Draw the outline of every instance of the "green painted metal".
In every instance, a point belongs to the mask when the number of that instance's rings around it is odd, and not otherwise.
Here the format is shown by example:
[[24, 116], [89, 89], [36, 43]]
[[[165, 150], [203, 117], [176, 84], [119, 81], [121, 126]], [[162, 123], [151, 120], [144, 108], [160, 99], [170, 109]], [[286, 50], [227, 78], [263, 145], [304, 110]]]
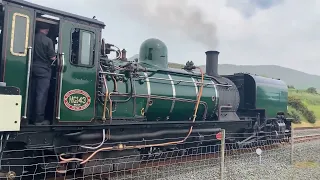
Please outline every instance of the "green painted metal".
[[[200, 74], [192, 74], [183, 70], [178, 71], [174, 70], [148, 69], [147, 72], [139, 74], [140, 80], [135, 80], [134, 82], [135, 92], [138, 97], [134, 100], [134, 97], [125, 103], [117, 103], [117, 107], [113, 113], [113, 118], [128, 118], [145, 116], [150, 121], [176, 121], [190, 119], [192, 118], [194, 111], [196, 97], [196, 92], [200, 89], [200, 85], [197, 86], [197, 91], [193, 80], [200, 82], [201, 78]], [[254, 79], [256, 88], [256, 108], [266, 109], [266, 115], [269, 117], [275, 117], [277, 112], [287, 112], [288, 92], [286, 84], [280, 80], [262, 77], [261, 76], [249, 75]], [[206, 103], [208, 112], [206, 117], [209, 117], [218, 110], [218, 106], [219, 96], [213, 83], [207, 76], [205, 79], [205, 84], [209, 84], [204, 87], [203, 93], [201, 101]], [[124, 100], [130, 98], [129, 93], [131, 92], [129, 80], [126, 82], [117, 82], [118, 92], [121, 93], [127, 93], [128, 95], [124, 97], [118, 97], [112, 96], [112, 100]], [[200, 105], [197, 115], [197, 120], [201, 120], [205, 109], [204, 105]], [[112, 91], [113, 83], [110, 79], [108, 82], [109, 91]], [[151, 100], [150, 106], [148, 105]]]
[[[71, 35], [75, 28], [88, 31], [94, 34], [94, 38], [95, 48], [99, 47], [100, 29], [96, 29], [91, 27], [73, 23], [69, 21], [62, 20], [60, 26], [60, 33], [62, 42], [59, 44], [61, 53], [64, 53], [64, 65], [63, 69], [62, 80], [60, 108], [60, 122], [84, 122], [89, 121], [93, 119], [95, 115], [96, 81], [97, 77], [97, 69], [98, 59], [99, 55], [97, 49], [95, 54], [94, 65], [90, 67], [76, 65], [71, 62]], [[90, 105], [82, 106], [90, 100]], [[86, 96], [80, 94], [82, 93], [87, 93]], [[80, 106], [83, 109], [75, 109]], [[80, 91], [71, 91], [73, 90], [82, 90]], [[80, 97], [83, 99], [80, 101]], [[85, 99], [82, 97], [88, 97]], [[76, 101], [72, 101], [73, 98]]]
[[[130, 81], [117, 81], [117, 93], [114, 93], [114, 83], [111, 77], [107, 76], [108, 91], [111, 92], [111, 98], [113, 102], [120, 100], [123, 101], [127, 99], [129, 101], [116, 103], [116, 108], [112, 107], [113, 112], [112, 117], [116, 119], [139, 117], [145, 117], [150, 121], [184, 121], [188, 119], [192, 119], [198, 93], [200, 89], [200, 84], [197, 85], [193, 82], [201, 82], [201, 75], [197, 74], [191, 75], [187, 72], [183, 70], [184, 74], [175, 71], [154, 69], [148, 69], [148, 72], [139, 73], [139, 78], [134, 79], [134, 92], [137, 96], [130, 99], [131, 85]], [[203, 89], [203, 93], [201, 98], [202, 104], [200, 104], [197, 115], [197, 119], [204, 119], [203, 115], [206, 109], [207, 110], [206, 117], [208, 117], [217, 110], [217, 106], [219, 98], [213, 82], [206, 76], [204, 83], [207, 84]], [[118, 93], [126, 93], [126, 96], [117, 96]], [[109, 113], [110, 107], [108, 102], [107, 107]], [[99, 112], [102, 112], [101, 104]]]
[[167, 47], [161, 40], [153, 38], [149, 39], [148, 39], [142, 43], [140, 47], [139, 58], [139, 62], [147, 65], [153, 67], [153, 66], [157, 68], [168, 68], [168, 52]]
[[[6, 29], [5, 33], [6, 33], [4, 41], [7, 42], [4, 46], [3, 51], [2, 51], [5, 56], [4, 69], [4, 75], [3, 79], [7, 84], [7, 86], [14, 86], [19, 88], [22, 96], [22, 106], [21, 104], [22, 109], [21, 114], [24, 114], [25, 98], [26, 94], [27, 74], [27, 67], [28, 57], [27, 48], [32, 42], [33, 26], [34, 18], [33, 11], [23, 7], [19, 7], [21, 8], [10, 6], [6, 6], [6, 13], [5, 17], [7, 20]], [[20, 24], [21, 20], [16, 19], [15, 27], [16, 29], [14, 37], [16, 42], [25, 44], [26, 35], [28, 39], [27, 42], [28, 42], [25, 46], [25, 51], [17, 54], [13, 54], [11, 50], [12, 42], [11, 44], [12, 34], [12, 26], [13, 22], [12, 22], [14, 14], [18, 18], [22, 17], [26, 20], [29, 19], [28, 28], [28, 34], [26, 34], [26, 24]], [[13, 46], [13, 52], [16, 52], [16, 48]], [[21, 40], [21, 42], [18, 41]]]
[[259, 108], [266, 109], [266, 113], [267, 117], [275, 117], [278, 111], [279, 112], [287, 112], [288, 96], [288, 89], [286, 83], [280, 80], [276, 79], [268, 78], [260, 76], [250, 75], [254, 78], [256, 85], [256, 107]]
[[[183, 120], [192, 119], [197, 98], [197, 95], [200, 89], [200, 84], [197, 85], [193, 82], [201, 82], [201, 76], [199, 75], [194, 76], [177, 74], [170, 72], [165, 73], [157, 73], [150, 77], [168, 79], [172, 79], [173, 81], [164, 80], [150, 79], [151, 94], [153, 95], [164, 96], [177, 99], [173, 100], [160, 100], [156, 98], [152, 98], [153, 102], [153, 106], [150, 106], [146, 114], [147, 118], [151, 120], [167, 120], [165, 119], [178, 121]], [[201, 101], [206, 103], [207, 109], [207, 116], [208, 116], [217, 109], [216, 104], [216, 98], [211, 98], [217, 96], [214, 85], [209, 85], [204, 87], [201, 99]], [[200, 103], [197, 114], [197, 120], [202, 119], [205, 110], [205, 106]], [[204, 82], [205, 84], [212, 83], [211, 80], [206, 79]], [[187, 100], [194, 100], [191, 102], [183, 102]]]

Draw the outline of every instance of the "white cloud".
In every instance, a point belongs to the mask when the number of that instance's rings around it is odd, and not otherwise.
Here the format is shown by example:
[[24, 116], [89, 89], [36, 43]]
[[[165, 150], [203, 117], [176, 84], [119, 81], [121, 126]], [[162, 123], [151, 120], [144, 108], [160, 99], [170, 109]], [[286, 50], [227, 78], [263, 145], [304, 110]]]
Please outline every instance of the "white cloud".
[[[308, 72], [320, 74], [318, 70], [320, 63], [320, 53], [316, 52], [320, 44], [320, 7], [316, 0], [304, 1], [296, 1], [290, 0], [269, 9], [261, 10], [257, 11], [255, 15], [247, 19], [242, 17], [240, 12], [225, 7], [221, 9], [217, 23], [220, 40], [220, 45], [219, 50], [221, 50], [220, 63], [249, 64], [277, 64], [283, 66], [301, 70]], [[205, 10], [209, 12], [209, 7], [214, 6], [213, 0], [211, 4], [206, 4]], [[212, 12], [212, 16], [216, 16], [216, 12]], [[231, 13], [226, 14], [227, 10]]]
[[[320, 75], [319, 69], [320, 65], [320, 53], [318, 49], [320, 46], [320, 3], [316, 0], [301, 1], [295, 0], [287, 0], [268, 9], [261, 9], [248, 6], [248, 8], [241, 3], [241, 9], [237, 8], [237, 4], [227, 6], [226, 0], [190, 0], [191, 3], [201, 8], [206, 17], [204, 18], [211, 21], [217, 25], [217, 33], [219, 41], [218, 48], [220, 52], [220, 63], [239, 64], [274, 64]], [[95, 14], [99, 20], [105, 21], [107, 28], [104, 32], [105, 36], [114, 43], [126, 48], [129, 55], [136, 54], [142, 41], [150, 37], [156, 37], [160, 38], [168, 45], [169, 51], [169, 59], [173, 62], [184, 63], [188, 60], [192, 60], [197, 64], [205, 64], [204, 51], [209, 50], [200, 43], [190, 40], [179, 31], [173, 32], [164, 27], [157, 31], [153, 28], [147, 25], [147, 22], [140, 22], [130, 13], [126, 13], [127, 9], [119, 7], [125, 5], [129, 2], [142, 2], [139, 0], [124, 1], [118, 0], [98, 0], [84, 1], [71, 0], [67, 1], [57, 0], [49, 0], [45, 1], [39, 0], [30, 0], [30, 1], [84, 15], [91, 17]], [[247, 18], [243, 15], [243, 11], [252, 11], [254, 8], [254, 12], [251, 17]], [[60, 7], [61, 3], [65, 6]]]

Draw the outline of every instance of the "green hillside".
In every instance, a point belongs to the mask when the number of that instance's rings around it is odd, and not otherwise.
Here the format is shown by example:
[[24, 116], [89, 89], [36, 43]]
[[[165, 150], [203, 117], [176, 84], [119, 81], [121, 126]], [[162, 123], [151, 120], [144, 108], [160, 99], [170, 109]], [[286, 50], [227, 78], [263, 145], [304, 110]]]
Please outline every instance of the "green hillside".
[[293, 85], [296, 89], [306, 89], [310, 87], [314, 87], [320, 90], [320, 76], [316, 75], [313, 75], [303, 72], [292, 69], [274, 65], [259, 65], [255, 66], [247, 65], [236, 65], [226, 64], [222, 64], [220, 65], [219, 66], [219, 74], [225, 75], [226, 74], [232, 74], [236, 72], [245, 72], [253, 74], [257, 74], [269, 77], [278, 78], [284, 81], [289, 85]]
[[310, 88], [306, 90], [298, 90], [290, 88], [289, 91], [289, 114], [293, 117], [302, 121], [311, 123], [315, 124], [318, 119], [320, 122], [320, 94], [317, 93], [314, 89]]

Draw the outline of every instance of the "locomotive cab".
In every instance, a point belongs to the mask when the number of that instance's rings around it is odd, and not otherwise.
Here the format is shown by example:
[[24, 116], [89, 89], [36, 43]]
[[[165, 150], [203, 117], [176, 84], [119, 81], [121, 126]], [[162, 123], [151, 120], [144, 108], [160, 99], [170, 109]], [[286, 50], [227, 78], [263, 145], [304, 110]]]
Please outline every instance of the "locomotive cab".
[[100, 21], [75, 15], [30, 3], [25, 1], [12, 0], [10, 1], [1, 1], [0, 23], [1, 31], [0, 41], [2, 41], [1, 46], [0, 82], [5, 82], [6, 86], [14, 88], [22, 98], [21, 103], [21, 122], [24, 126], [33, 123], [29, 113], [32, 108], [30, 102], [30, 93], [33, 86], [32, 81], [32, 63], [34, 50], [33, 47], [34, 38], [40, 23], [50, 24], [50, 28], [48, 36], [53, 42], [57, 57], [56, 61], [52, 63], [52, 73], [51, 84], [46, 105], [46, 119], [51, 121], [52, 124], [56, 124], [62, 121], [66, 122], [75, 121], [87, 121], [93, 118], [94, 114], [95, 98], [95, 92], [97, 76], [97, 64], [99, 57], [101, 31], [105, 25]]

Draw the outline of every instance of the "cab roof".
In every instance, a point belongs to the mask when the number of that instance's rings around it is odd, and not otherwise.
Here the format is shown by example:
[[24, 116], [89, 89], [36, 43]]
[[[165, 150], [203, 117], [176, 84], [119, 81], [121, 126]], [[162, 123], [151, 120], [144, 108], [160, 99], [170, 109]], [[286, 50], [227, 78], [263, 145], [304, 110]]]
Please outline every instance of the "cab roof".
[[54, 14], [64, 17], [67, 17], [83, 21], [101, 26], [103, 29], [105, 26], [104, 22], [100, 21], [99, 20], [82, 16], [81, 16], [63, 11], [43, 6], [36, 4], [23, 0], [0, 0], [0, 3], [3, 4], [5, 3], [10, 4], [16, 4], [27, 7], [42, 11], [43, 11]]

